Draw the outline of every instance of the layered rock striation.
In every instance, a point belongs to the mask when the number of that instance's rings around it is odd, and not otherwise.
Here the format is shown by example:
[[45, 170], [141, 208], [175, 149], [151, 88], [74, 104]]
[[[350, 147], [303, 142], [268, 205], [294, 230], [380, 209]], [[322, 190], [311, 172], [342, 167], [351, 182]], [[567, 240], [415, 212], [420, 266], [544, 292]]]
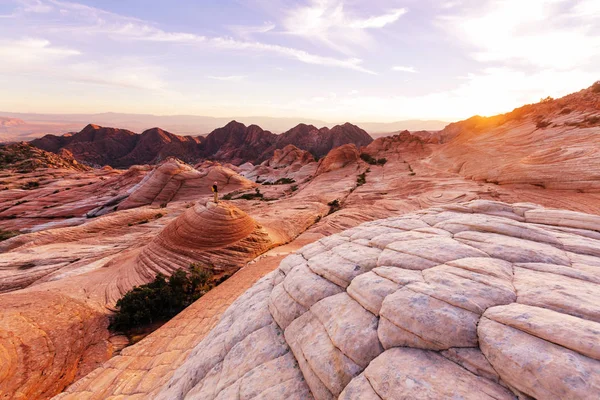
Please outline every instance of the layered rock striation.
[[159, 272], [169, 274], [179, 268], [188, 268], [191, 263], [199, 263], [217, 272], [232, 272], [244, 264], [275, 245], [267, 230], [259, 224], [247, 214], [236, 207], [225, 202], [214, 203], [209, 201], [206, 205], [197, 204], [186, 211], [163, 229], [155, 239], [142, 249], [137, 259], [137, 267], [144, 274], [154, 274]]

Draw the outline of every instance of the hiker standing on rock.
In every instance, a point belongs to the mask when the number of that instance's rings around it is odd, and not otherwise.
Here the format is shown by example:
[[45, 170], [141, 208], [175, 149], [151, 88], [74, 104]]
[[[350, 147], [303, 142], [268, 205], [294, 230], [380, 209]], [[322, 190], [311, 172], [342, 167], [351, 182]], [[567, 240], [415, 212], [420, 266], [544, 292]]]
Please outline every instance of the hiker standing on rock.
[[217, 182], [215, 181], [212, 187], [212, 190], [214, 194], [214, 202], [218, 204], [218, 189]]

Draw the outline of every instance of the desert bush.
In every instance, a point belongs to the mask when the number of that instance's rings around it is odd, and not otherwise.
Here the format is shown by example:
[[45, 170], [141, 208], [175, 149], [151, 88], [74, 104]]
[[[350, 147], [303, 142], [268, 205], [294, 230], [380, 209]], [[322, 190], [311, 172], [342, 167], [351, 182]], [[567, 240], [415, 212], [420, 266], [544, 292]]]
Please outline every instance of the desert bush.
[[240, 196], [238, 199], [250, 200], [257, 199], [261, 199], [264, 197], [263, 195], [257, 187], [255, 190], [255, 193], [248, 193]]
[[596, 81], [592, 86], [592, 92], [596, 93], [600, 93], [600, 81]]
[[21, 186], [21, 189], [27, 190], [31, 190], [39, 187], [40, 185], [41, 184], [37, 181], [30, 181], [25, 184]]
[[330, 207], [329, 214], [331, 214], [337, 211], [341, 208], [341, 205], [338, 199], [336, 199], [334, 200], [329, 202], [328, 205]]
[[290, 189], [291, 189], [292, 192], [294, 192], [298, 190], [298, 185], [292, 185]]
[[0, 230], [0, 241], [3, 241], [19, 235], [21, 233], [18, 231], [8, 231]]
[[370, 155], [366, 153], [362, 153], [361, 155], [360, 153], [360, 158], [364, 161], [371, 165], [375, 165], [377, 164], [377, 160], [373, 157]]
[[125, 331], [158, 322], [165, 321], [176, 315], [203, 295], [214, 286], [212, 279], [212, 273], [196, 264], [191, 264], [188, 272], [180, 268], [168, 278], [159, 273], [151, 283], [135, 287], [124, 295], [116, 304], [117, 311], [111, 320], [111, 330]]
[[554, 100], [551, 96], [547, 96], [549, 97], [543, 98], [539, 101], [541, 102], [539, 103], [548, 103], [553, 101]]
[[357, 186], [361, 186], [365, 184], [366, 182], [366, 173], [361, 173], [363, 174], [358, 175], [357, 180]]
[[387, 163], [387, 159], [385, 158], [380, 158], [378, 159], [377, 160], [377, 165], [381, 165], [382, 166], [386, 164]]
[[231, 200], [233, 196], [233, 193], [229, 193], [225, 194], [222, 198], [224, 200]]
[[286, 178], [281, 178], [274, 182], [274, 185], [291, 184], [296, 182], [294, 179], [285, 177]]

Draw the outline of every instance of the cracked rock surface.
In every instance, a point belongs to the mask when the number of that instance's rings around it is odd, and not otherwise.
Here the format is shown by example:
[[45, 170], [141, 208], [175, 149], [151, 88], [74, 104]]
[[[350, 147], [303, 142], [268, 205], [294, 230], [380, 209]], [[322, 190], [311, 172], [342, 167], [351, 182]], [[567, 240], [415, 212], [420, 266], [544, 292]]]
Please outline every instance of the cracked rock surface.
[[219, 322], [193, 350], [171, 378], [153, 397], [159, 399], [436, 399], [451, 398], [474, 399], [569, 399], [600, 398], [600, 221], [590, 215], [568, 211], [552, 210], [526, 203], [510, 204], [479, 200], [464, 204], [439, 207], [397, 217], [367, 223], [312, 243], [284, 259], [276, 270], [264, 277], [230, 306]]

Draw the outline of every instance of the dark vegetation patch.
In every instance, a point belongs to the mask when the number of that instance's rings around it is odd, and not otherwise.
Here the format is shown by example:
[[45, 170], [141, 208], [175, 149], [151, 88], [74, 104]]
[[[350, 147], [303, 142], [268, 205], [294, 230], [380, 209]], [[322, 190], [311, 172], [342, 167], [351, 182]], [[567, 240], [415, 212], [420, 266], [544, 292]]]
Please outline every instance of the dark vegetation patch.
[[330, 208], [328, 215], [333, 213], [341, 209], [341, 205], [339, 200], [337, 199], [334, 200], [329, 202], [328, 205]]
[[592, 92], [596, 93], [600, 93], [600, 81], [596, 81], [592, 86]]
[[197, 264], [191, 264], [188, 270], [178, 269], [169, 277], [159, 273], [151, 283], [135, 287], [125, 294], [116, 304], [116, 312], [111, 319], [110, 329], [127, 333], [134, 329], [154, 324], [167, 321], [176, 315], [201, 297], [214, 287], [226, 280], [230, 276], [225, 276], [215, 280], [211, 271]]
[[21, 186], [21, 189], [26, 190], [32, 190], [38, 188], [39, 188], [40, 184], [39, 181], [30, 181]]
[[296, 182], [294, 179], [285, 177], [286, 178], [281, 178], [274, 182], [265, 182], [261, 184], [265, 185], [278, 185], [291, 184]]
[[0, 230], [0, 241], [3, 241], [11, 238], [20, 235], [20, 232], [18, 231], [8, 231]]
[[357, 186], [361, 186], [365, 184], [366, 184], [366, 172], [359, 175], [358, 174], [357, 181]]
[[377, 159], [366, 153], [362, 153], [360, 156], [361, 159], [371, 165], [379, 165], [383, 166], [387, 162], [387, 158], [381, 158]]
[[256, 188], [255, 191], [255, 193], [247, 193], [237, 198], [238, 199], [250, 200], [259, 199], [263, 199], [264, 195], [262, 194], [258, 188]]

